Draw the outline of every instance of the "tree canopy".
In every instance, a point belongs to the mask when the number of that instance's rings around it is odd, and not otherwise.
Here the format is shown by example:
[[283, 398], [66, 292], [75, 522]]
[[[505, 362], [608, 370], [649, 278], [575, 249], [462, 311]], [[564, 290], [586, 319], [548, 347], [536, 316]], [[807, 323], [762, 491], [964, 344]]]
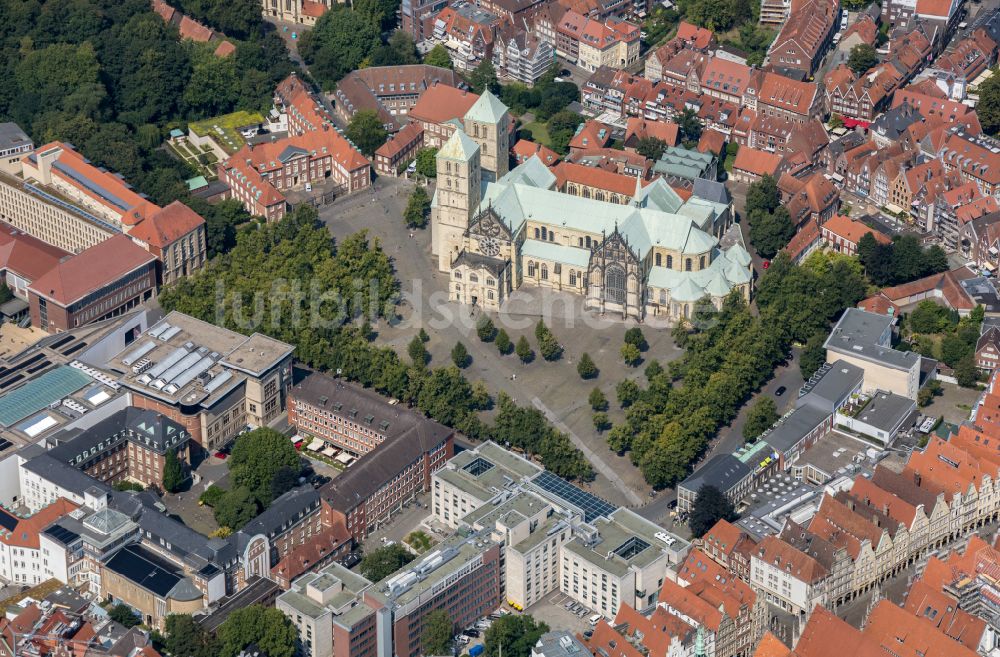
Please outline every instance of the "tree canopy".
[[698, 492], [689, 519], [689, 526], [695, 538], [700, 538], [720, 520], [735, 521], [736, 515], [732, 503], [719, 489], [711, 485], [705, 485]]
[[403, 546], [399, 544], [393, 544], [379, 547], [364, 556], [359, 567], [362, 574], [372, 582], [380, 581], [414, 559], [413, 555]]
[[167, 451], [165, 458], [163, 473], [163, 489], [172, 493], [179, 490], [185, 479], [182, 465], [175, 451]]
[[750, 407], [742, 433], [743, 437], [747, 442], [755, 439], [762, 433], [772, 426], [780, 417], [777, 411], [776, 405], [773, 399], [768, 396], [762, 396]]
[[165, 621], [165, 627], [166, 635], [164, 645], [167, 652], [175, 657], [218, 657], [218, 653], [215, 639], [187, 614], [169, 614]]
[[877, 51], [872, 45], [865, 43], [859, 43], [852, 48], [850, 52], [847, 64], [857, 75], [860, 75], [878, 64], [879, 58]]
[[286, 436], [272, 429], [266, 428], [257, 428], [238, 437], [228, 462], [232, 481], [236, 487], [243, 487], [251, 491], [258, 502], [264, 507], [268, 506], [272, 500], [272, 480], [282, 468], [288, 468], [297, 475], [301, 468], [299, 454]]
[[131, 607], [123, 603], [118, 603], [109, 611], [109, 617], [114, 621], [128, 628], [141, 624], [141, 619]]
[[358, 147], [361, 152], [369, 158], [373, 156], [376, 150], [386, 142], [388, 134], [376, 111], [367, 109], [358, 111], [351, 119], [344, 134]]
[[238, 487], [227, 492], [215, 502], [213, 509], [214, 516], [220, 527], [226, 527], [234, 531], [241, 528], [259, 514], [259, 506], [254, 494], [247, 487]]
[[251, 644], [255, 644], [262, 652], [270, 657], [294, 657], [298, 638], [298, 633], [290, 618], [276, 608], [252, 605], [233, 611], [216, 632], [220, 657], [234, 657]]
[[996, 66], [992, 70], [993, 75], [981, 84], [978, 89], [979, 101], [976, 106], [976, 113], [985, 132], [990, 135], [995, 136], [1000, 132], [1000, 72]]
[[940, 246], [934, 245], [924, 248], [915, 234], [895, 235], [891, 243], [885, 244], [877, 241], [873, 234], [868, 232], [858, 241], [858, 257], [871, 281], [879, 286], [898, 285], [947, 270], [948, 268], [947, 256]]
[[453, 637], [454, 622], [446, 610], [442, 609], [436, 609], [425, 616], [423, 621], [424, 629], [421, 637], [422, 651], [423, 655], [450, 655]]
[[549, 631], [549, 627], [546, 623], [536, 620], [529, 614], [511, 615], [502, 617], [494, 622], [486, 632], [484, 638], [485, 657], [530, 657], [532, 648], [543, 634]]
[[332, 89], [337, 81], [360, 66], [363, 60], [381, 45], [381, 30], [379, 18], [359, 7], [359, 2], [351, 5], [337, 4], [319, 18], [313, 28], [304, 32], [299, 41], [299, 51], [312, 73], [325, 89]]
[[423, 63], [428, 65], [451, 69], [453, 65], [450, 55], [443, 44], [438, 43], [430, 50], [424, 58]]

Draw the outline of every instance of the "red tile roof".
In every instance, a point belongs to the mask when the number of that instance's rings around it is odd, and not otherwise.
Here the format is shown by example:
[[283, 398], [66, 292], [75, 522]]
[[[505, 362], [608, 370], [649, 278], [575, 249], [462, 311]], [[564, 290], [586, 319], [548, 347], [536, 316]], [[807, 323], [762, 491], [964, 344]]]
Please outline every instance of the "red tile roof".
[[[940, 296], [949, 308], [960, 310], [971, 310], [977, 305], [961, 285], [954, 271], [942, 273], [935, 274], [907, 283], [882, 289], [881, 294], [895, 304], [906, 305], [912, 297], [922, 297], [936, 291], [940, 291]], [[938, 297], [934, 293], [931, 297]]]
[[926, 16], [948, 18], [950, 17], [950, 11], [952, 4], [952, 0], [917, 0], [916, 7], [916, 13], [921, 16]]
[[705, 28], [701, 28], [682, 20], [678, 26], [676, 37], [677, 38], [687, 42], [691, 42], [694, 47], [698, 49], [703, 49], [708, 47], [711, 43], [713, 36], [713, 32]]
[[[28, 162], [32, 165], [31, 159], [56, 149], [60, 151], [56, 159], [59, 165], [70, 170], [66, 173], [53, 165], [51, 174], [112, 211], [121, 215], [121, 221], [126, 225], [133, 225], [160, 208], [137, 193], [119, 176], [107, 171], [103, 171], [89, 162], [79, 153], [66, 144], [56, 141], [40, 147], [28, 156]], [[85, 179], [90, 185], [81, 184], [78, 179]]]
[[898, 315], [900, 309], [883, 295], [880, 293], [859, 302], [857, 307], [872, 313], [887, 315]]
[[260, 144], [251, 147], [245, 146], [229, 159], [233, 161], [250, 161], [259, 172], [278, 170], [284, 166], [279, 157], [289, 148], [301, 149], [311, 154], [311, 157], [318, 158], [329, 155], [347, 171], [353, 171], [369, 165], [369, 161], [342, 136], [333, 129], [320, 129], [307, 132], [303, 134]]
[[570, 149], [580, 149], [601, 148], [607, 146], [611, 141], [611, 135], [612, 131], [609, 126], [601, 122], [594, 120], [587, 120], [580, 129], [574, 136], [569, 143]]
[[412, 122], [406, 125], [375, 151], [375, 156], [382, 156], [391, 159], [395, 157], [398, 153], [406, 148], [416, 140], [422, 139], [424, 130], [420, 123]]
[[759, 102], [804, 116], [808, 115], [818, 92], [816, 83], [798, 81], [767, 71], [763, 76], [763, 80], [758, 95]]
[[763, 636], [757, 646], [752, 657], [789, 657], [791, 650], [786, 646], [773, 634], [768, 630]]
[[702, 89], [706, 88], [723, 93], [737, 96], [741, 96], [750, 82], [751, 70], [747, 65], [720, 58], [715, 56], [707, 64], [701, 78]]
[[631, 136], [640, 139], [650, 137], [659, 139], [665, 142], [667, 146], [676, 146], [678, 141], [679, 125], [673, 122], [648, 120], [638, 117], [631, 117], [627, 119], [625, 142], [628, 143]]
[[69, 253], [46, 243], [26, 233], [19, 231], [9, 224], [0, 222], [0, 269], [9, 270], [30, 281], [35, 280], [50, 270], [64, 258], [69, 257]]
[[735, 159], [733, 163], [733, 169], [747, 172], [755, 176], [772, 175], [775, 173], [782, 160], [781, 155], [751, 148], [747, 146], [742, 146], [738, 151]]
[[710, 152], [716, 155], [721, 155], [726, 143], [726, 136], [722, 133], [713, 129], [703, 130], [697, 146], [697, 150], [703, 153]]
[[72, 257], [68, 258], [32, 283], [28, 288], [33, 292], [62, 306], [67, 306], [93, 292], [144, 265], [156, 261], [154, 256], [134, 243], [127, 235], [117, 234]]
[[152, 8], [155, 13], [159, 14], [164, 21], [169, 23], [173, 18], [176, 11], [173, 7], [168, 4], [163, 0], [152, 0]]
[[28, 517], [17, 517], [0, 508], [0, 514], [8, 516], [16, 524], [8, 531], [0, 534], [0, 542], [12, 547], [38, 549], [40, 545], [39, 538], [40, 532], [56, 520], [68, 514], [80, 506], [64, 498], [58, 498], [57, 500]]
[[609, 657], [643, 657], [642, 653], [613, 628], [606, 620], [601, 619], [595, 627], [592, 636], [588, 638], [578, 637], [594, 655], [599, 654]]
[[545, 166], [553, 166], [560, 160], [560, 156], [553, 150], [545, 146], [526, 139], [520, 139], [514, 146], [512, 150], [517, 160], [520, 162], [526, 161], [536, 154]]
[[908, 591], [904, 605], [904, 609], [915, 615], [928, 620], [940, 631], [969, 649], [976, 650], [986, 628], [986, 622], [959, 608], [958, 600], [940, 589], [936, 589], [922, 578], [914, 582]]
[[675, 638], [683, 642], [695, 632], [695, 628], [690, 625], [677, 616], [668, 612], [665, 608], [657, 606], [648, 617], [642, 615], [627, 603], [621, 603], [614, 622], [616, 627], [624, 626], [621, 631], [628, 638], [633, 638], [648, 650], [648, 657], [666, 657], [670, 645]]
[[213, 31], [205, 26], [184, 14], [181, 19], [179, 26], [178, 25], [181, 38], [189, 39], [198, 42], [206, 42], [210, 41], [213, 35]]
[[755, 558], [776, 566], [797, 579], [806, 583], [815, 583], [825, 578], [828, 574], [827, 570], [815, 559], [778, 538], [773, 536], [767, 536], [761, 540], [753, 554]]
[[440, 124], [452, 119], [461, 119], [479, 98], [477, 94], [441, 83], [437, 83], [426, 90], [409, 112], [409, 118]]
[[817, 605], [814, 610], [796, 646], [794, 653], [795, 657], [883, 657], [881, 651], [874, 646], [866, 643], [861, 632], [822, 606]]
[[658, 599], [659, 603], [665, 603], [713, 631], [719, 631], [723, 618], [722, 604], [716, 605], [702, 598], [687, 587], [683, 587], [666, 577], [660, 590]]
[[786, 252], [793, 261], [798, 261], [804, 252], [818, 242], [821, 236], [818, 221], [810, 219], [797, 231], [783, 250]]
[[129, 236], [156, 247], [165, 248], [177, 240], [205, 224], [204, 219], [188, 207], [179, 201], [175, 201], [141, 222], [129, 232]]
[[823, 224], [822, 229], [831, 233], [851, 243], [857, 244], [864, 235], [871, 232], [877, 242], [884, 244], [891, 244], [891, 239], [882, 233], [871, 228], [863, 223], [838, 214], [831, 217], [828, 221]]
[[226, 57], [236, 52], [236, 48], [229, 40], [223, 40], [214, 51], [214, 55], [217, 57]]
[[325, 3], [312, 0], [302, 0], [302, 14], [314, 18], [318, 18], [326, 12], [328, 8]]
[[[619, 174], [596, 167], [588, 166], [571, 162], [561, 162], [554, 167], [553, 171], [557, 178], [557, 185], [561, 188], [568, 182], [573, 182], [581, 185], [595, 188], [623, 195], [630, 198], [635, 194], [637, 182], [635, 177]], [[643, 186], [648, 183], [643, 182]]]
[[911, 614], [887, 600], [881, 600], [868, 617], [863, 633], [865, 641], [878, 646], [884, 651], [897, 657], [976, 657], [977, 653], [946, 635], [927, 619]]

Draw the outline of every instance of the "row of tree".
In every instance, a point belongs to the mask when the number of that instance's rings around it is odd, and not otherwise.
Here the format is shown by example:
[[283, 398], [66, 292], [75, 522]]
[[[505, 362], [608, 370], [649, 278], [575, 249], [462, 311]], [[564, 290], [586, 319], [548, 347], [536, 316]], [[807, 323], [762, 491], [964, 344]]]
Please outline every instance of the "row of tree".
[[638, 465], [647, 481], [655, 487], [669, 486], [684, 478], [720, 427], [732, 421], [745, 401], [769, 378], [777, 365], [786, 358], [793, 342], [803, 342], [819, 332], [828, 330], [831, 321], [864, 297], [867, 285], [856, 259], [817, 251], [800, 266], [793, 265], [786, 255], [779, 255], [761, 279], [757, 295], [759, 315], [752, 313], [738, 291], [729, 295], [718, 310], [706, 299], [698, 303], [690, 321], [673, 329], [674, 339], [686, 351], [681, 358], [671, 363], [668, 371], [651, 363], [646, 372], [647, 384], [645, 389], [629, 378], [617, 384], [618, 403], [625, 409], [625, 422], [614, 426], [606, 436], [611, 449], [620, 452], [629, 451], [631, 460]]
[[917, 235], [909, 234], [896, 235], [890, 243], [881, 243], [876, 240], [873, 233], [867, 233], [858, 241], [858, 256], [870, 280], [878, 286], [899, 285], [936, 273], [948, 270], [947, 255], [939, 245], [933, 245], [923, 248]]
[[167, 617], [165, 623], [166, 636], [163, 640], [163, 648], [174, 657], [235, 657], [249, 645], [254, 644], [259, 648], [261, 653], [273, 657], [294, 657], [299, 636], [289, 617], [277, 609], [254, 605], [234, 611], [216, 631], [214, 635], [208, 632], [188, 614], [172, 614]]

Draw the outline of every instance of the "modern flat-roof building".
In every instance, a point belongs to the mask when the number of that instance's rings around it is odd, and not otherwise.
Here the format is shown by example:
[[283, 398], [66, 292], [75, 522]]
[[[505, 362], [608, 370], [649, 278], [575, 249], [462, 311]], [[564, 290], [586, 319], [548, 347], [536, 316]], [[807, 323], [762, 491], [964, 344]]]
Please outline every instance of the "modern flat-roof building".
[[922, 356], [915, 352], [900, 352], [891, 346], [894, 318], [854, 308], [848, 308], [834, 327], [825, 344], [828, 362], [833, 363], [844, 361], [861, 368], [864, 372], [862, 391], [870, 393], [880, 389], [916, 400], [921, 383], [920, 379]]
[[[430, 612], [440, 608], [446, 611], [456, 627], [468, 627], [501, 605], [503, 591], [501, 546], [484, 533], [477, 533], [466, 537], [454, 536], [439, 543], [434, 549], [364, 592], [363, 601], [374, 610], [378, 633], [380, 654], [393, 654], [399, 657], [416, 657], [426, 653], [422, 648], [423, 621]], [[383, 644], [384, 639], [392, 641]]]
[[13, 175], [20, 174], [21, 170], [21, 157], [33, 149], [33, 141], [17, 124], [10, 122], [0, 123], [0, 171]]
[[713, 457], [686, 479], [678, 485], [677, 492], [678, 496], [677, 511], [684, 513], [690, 513], [693, 509], [694, 503], [702, 486], [713, 486], [735, 502], [742, 498], [749, 490], [749, 476], [751, 472], [751, 468], [731, 454], [720, 454]]
[[[375, 654], [375, 634], [373, 610], [359, 601], [360, 595], [373, 585], [370, 581], [338, 564], [332, 564], [319, 571], [305, 575], [295, 580], [289, 590], [278, 596], [274, 606], [289, 618], [298, 631], [302, 654], [306, 657], [361, 657]], [[362, 629], [353, 632], [351, 623], [358, 616], [362, 616]]]
[[33, 325], [51, 333], [62, 331], [124, 314], [155, 295], [157, 288], [157, 257], [138, 246], [124, 234], [117, 234], [59, 263], [28, 286], [28, 302]]
[[133, 405], [159, 412], [182, 425], [195, 443], [212, 452], [229, 442], [245, 427], [265, 427], [283, 411], [291, 378], [292, 346], [258, 333], [248, 337], [174, 311], [136, 338], [133, 344], [107, 359], [106, 368], [118, 374], [118, 383], [131, 392]]

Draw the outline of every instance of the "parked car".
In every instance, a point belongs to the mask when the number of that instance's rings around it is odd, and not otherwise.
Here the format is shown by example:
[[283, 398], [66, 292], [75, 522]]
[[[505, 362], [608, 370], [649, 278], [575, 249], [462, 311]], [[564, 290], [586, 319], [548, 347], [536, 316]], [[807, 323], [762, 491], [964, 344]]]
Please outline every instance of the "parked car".
[[787, 390], [788, 389], [784, 386], [779, 386], [775, 391], [775, 396], [779, 397], [783, 395]]

